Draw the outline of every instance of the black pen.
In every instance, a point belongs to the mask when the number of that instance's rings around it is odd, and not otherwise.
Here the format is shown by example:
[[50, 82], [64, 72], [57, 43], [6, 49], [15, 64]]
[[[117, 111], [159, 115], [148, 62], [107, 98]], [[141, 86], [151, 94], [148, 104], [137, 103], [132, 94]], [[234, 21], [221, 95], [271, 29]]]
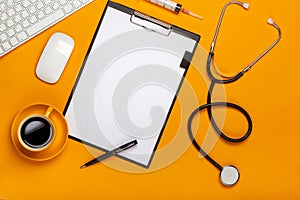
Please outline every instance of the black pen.
[[94, 164], [103, 160], [110, 157], [123, 151], [136, 145], [137, 144], [137, 140], [133, 140], [133, 141], [127, 143], [117, 148], [102, 155], [88, 162], [80, 167], [80, 169], [82, 169]]

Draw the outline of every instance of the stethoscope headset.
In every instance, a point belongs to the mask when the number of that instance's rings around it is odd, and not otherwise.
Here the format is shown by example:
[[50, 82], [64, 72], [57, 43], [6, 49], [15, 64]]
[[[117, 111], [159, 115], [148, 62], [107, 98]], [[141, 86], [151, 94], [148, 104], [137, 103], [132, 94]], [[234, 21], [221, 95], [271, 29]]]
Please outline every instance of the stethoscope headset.
[[[234, 143], [238, 143], [243, 141], [247, 139], [250, 135], [252, 131], [252, 121], [250, 116], [245, 109], [233, 103], [227, 102], [212, 102], [211, 98], [215, 84], [226, 84], [234, 82], [238, 80], [247, 72], [276, 45], [280, 41], [281, 37], [281, 30], [279, 26], [270, 18], [268, 19], [267, 23], [277, 29], [278, 33], [278, 38], [260, 55], [246, 67], [241, 71], [235, 75], [230, 77], [221, 75], [224, 79], [219, 79], [214, 76], [211, 70], [211, 65], [213, 61], [214, 57], [214, 51], [216, 44], [217, 39], [223, 18], [227, 7], [234, 4], [238, 5], [242, 7], [247, 10], [250, 4], [237, 1], [231, 1], [226, 3], [222, 10], [213, 40], [211, 46], [206, 65], [208, 75], [211, 81], [211, 83], [208, 91], [207, 100], [206, 104], [203, 105], [194, 110], [190, 116], [188, 122], [188, 133], [194, 147], [213, 165], [220, 171], [219, 177], [222, 184], [226, 186], [231, 186], [237, 183], [239, 179], [240, 175], [239, 171], [236, 167], [232, 165], [228, 165], [223, 167], [211, 157], [203, 150], [195, 139], [192, 130], [192, 123], [195, 116], [202, 110], [207, 109], [208, 116], [213, 127], [216, 132], [226, 141]], [[238, 111], [243, 115], [244, 115], [248, 123], [248, 130], [242, 137], [238, 138], [232, 138], [226, 135], [218, 126], [213, 116], [212, 111], [212, 107], [223, 107], [229, 107]]]

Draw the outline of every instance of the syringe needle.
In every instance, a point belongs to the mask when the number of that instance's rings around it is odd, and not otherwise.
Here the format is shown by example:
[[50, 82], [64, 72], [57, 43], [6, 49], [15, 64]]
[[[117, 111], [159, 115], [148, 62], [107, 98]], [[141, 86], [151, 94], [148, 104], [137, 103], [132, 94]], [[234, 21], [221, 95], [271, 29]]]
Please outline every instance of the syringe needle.
[[202, 20], [203, 18], [203, 17], [196, 14], [188, 10], [184, 9], [180, 10], [185, 14], [187, 14], [194, 17], [199, 19]]

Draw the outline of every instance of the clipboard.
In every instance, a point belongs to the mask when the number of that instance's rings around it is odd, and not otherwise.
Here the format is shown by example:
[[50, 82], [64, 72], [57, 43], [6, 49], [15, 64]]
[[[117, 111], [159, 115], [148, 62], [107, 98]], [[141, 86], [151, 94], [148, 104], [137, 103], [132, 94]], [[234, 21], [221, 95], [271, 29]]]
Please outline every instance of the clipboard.
[[116, 155], [121, 158], [145, 168], [149, 168], [172, 109], [185, 75], [187, 71], [200, 38], [198, 35], [139, 12], [117, 3], [109, 1], [98, 25], [74, 87], [64, 110], [64, 114], [69, 124], [70, 138], [103, 151], [108, 151], [118, 146], [134, 139], [138, 140], [138, 145]]

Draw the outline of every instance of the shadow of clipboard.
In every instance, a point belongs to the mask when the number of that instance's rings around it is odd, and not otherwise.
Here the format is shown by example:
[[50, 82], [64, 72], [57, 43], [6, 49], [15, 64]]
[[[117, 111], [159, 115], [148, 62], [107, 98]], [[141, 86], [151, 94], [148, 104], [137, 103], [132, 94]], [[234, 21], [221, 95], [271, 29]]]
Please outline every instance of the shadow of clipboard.
[[69, 124], [70, 138], [103, 151], [108, 151], [136, 138], [138, 142], [136, 146], [118, 154], [117, 156], [145, 168], [149, 168], [170, 114], [180, 88], [186, 74], [199, 40], [200, 36], [191, 32], [136, 11], [120, 4], [109, 1], [96, 30], [75, 85], [65, 108], [64, 113]]

